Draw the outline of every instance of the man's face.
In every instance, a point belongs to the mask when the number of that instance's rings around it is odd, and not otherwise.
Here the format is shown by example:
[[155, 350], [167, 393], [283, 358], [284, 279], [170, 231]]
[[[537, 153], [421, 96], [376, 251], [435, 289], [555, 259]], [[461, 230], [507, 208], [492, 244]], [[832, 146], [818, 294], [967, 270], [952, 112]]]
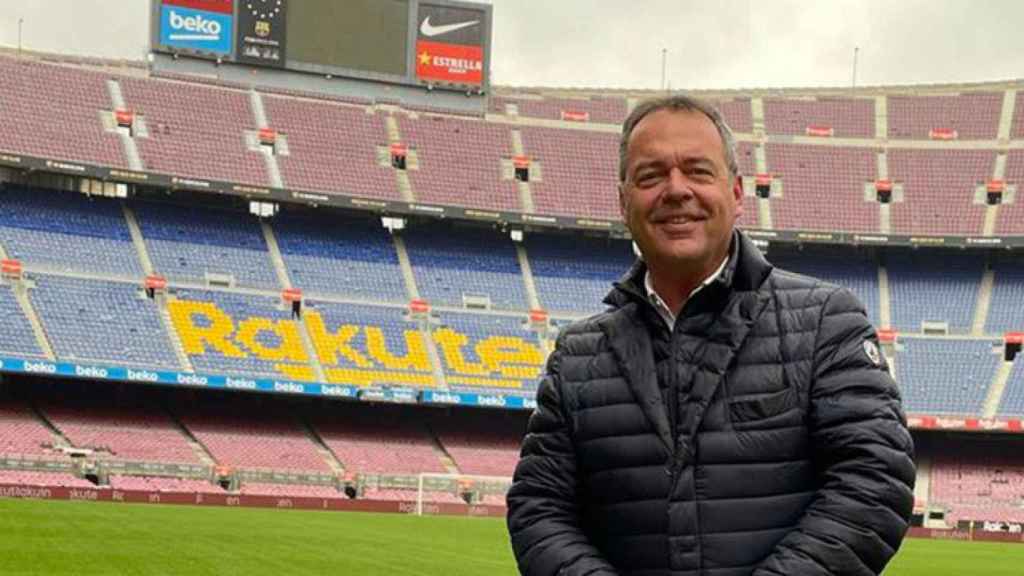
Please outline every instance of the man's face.
[[663, 110], [650, 113], [636, 125], [628, 143], [626, 161], [626, 180], [620, 188], [620, 208], [625, 222], [649, 265], [694, 268], [714, 265], [727, 251], [734, 223], [742, 210], [742, 184], [739, 177], [731, 178], [725, 161], [724, 145], [713, 122], [700, 112]]

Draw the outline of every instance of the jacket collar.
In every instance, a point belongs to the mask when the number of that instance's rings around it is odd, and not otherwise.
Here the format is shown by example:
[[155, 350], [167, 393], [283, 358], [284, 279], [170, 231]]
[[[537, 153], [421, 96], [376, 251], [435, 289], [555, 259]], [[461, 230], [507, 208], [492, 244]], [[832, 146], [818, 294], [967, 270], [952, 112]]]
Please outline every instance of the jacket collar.
[[[712, 285], [722, 285], [735, 291], [748, 291], [757, 289], [771, 271], [772, 267], [754, 243], [741, 230], [735, 229], [730, 246], [730, 256], [725, 268]], [[618, 308], [630, 301], [640, 301], [648, 303], [644, 287], [644, 278], [647, 271], [646, 263], [642, 259], [638, 258], [627, 273], [614, 283], [613, 288], [602, 301], [613, 308]]]

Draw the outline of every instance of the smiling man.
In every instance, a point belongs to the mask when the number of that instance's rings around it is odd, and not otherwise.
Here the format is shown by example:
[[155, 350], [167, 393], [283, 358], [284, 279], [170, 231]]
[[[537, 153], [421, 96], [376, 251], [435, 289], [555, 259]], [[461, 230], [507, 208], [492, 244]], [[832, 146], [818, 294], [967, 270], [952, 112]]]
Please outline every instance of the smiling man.
[[862, 306], [848, 290], [774, 268], [735, 225], [744, 201], [732, 136], [718, 112], [699, 100], [679, 96], [644, 102], [625, 121], [621, 140], [619, 197], [622, 215], [642, 256], [604, 300], [610, 310], [566, 327], [550, 357], [508, 500], [508, 526], [519, 569], [527, 575], [858, 576], [879, 574], [902, 542], [913, 501], [912, 445], [897, 391]]

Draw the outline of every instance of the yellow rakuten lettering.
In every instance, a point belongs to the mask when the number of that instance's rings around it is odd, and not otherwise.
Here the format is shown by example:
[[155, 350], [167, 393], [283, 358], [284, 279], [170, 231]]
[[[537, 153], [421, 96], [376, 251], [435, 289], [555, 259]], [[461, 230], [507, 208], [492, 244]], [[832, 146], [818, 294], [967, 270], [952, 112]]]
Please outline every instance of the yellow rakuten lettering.
[[387, 349], [385, 337], [381, 328], [369, 326], [364, 329], [369, 355], [389, 370], [410, 370], [422, 372], [431, 372], [431, 367], [423, 336], [419, 331], [411, 330], [404, 331], [404, 336], [406, 347], [406, 354], [402, 356], [396, 356]]
[[504, 336], [493, 336], [480, 341], [475, 348], [476, 353], [490, 369], [508, 378], [531, 379], [537, 377], [544, 358], [541, 352], [537, 347], [520, 338]]
[[[206, 353], [208, 346], [226, 356], [236, 358], [245, 358], [246, 354], [230, 339], [234, 329], [234, 323], [230, 317], [213, 303], [182, 300], [169, 300], [167, 304], [172, 323], [187, 354], [197, 355]], [[194, 316], [202, 316], [209, 322], [208, 326], [198, 326], [194, 321]]]
[[314, 310], [308, 310], [303, 316], [316, 352], [320, 362], [326, 366], [335, 366], [340, 364], [339, 355], [346, 360], [360, 368], [368, 369], [372, 367], [372, 363], [360, 352], [350, 346], [350, 342], [358, 333], [360, 327], [352, 325], [340, 325], [336, 332], [330, 332], [325, 326], [322, 318], [319, 313]]
[[443, 328], [434, 332], [434, 339], [440, 347], [448, 370], [455, 373], [473, 375], [486, 375], [490, 372], [483, 363], [468, 362], [463, 355], [462, 349], [468, 341], [468, 336], [456, 332], [449, 328]]
[[[237, 341], [244, 345], [259, 358], [268, 361], [305, 363], [308, 358], [302, 347], [301, 337], [294, 321], [288, 320], [280, 320], [275, 322], [268, 318], [252, 317], [239, 323], [236, 337]], [[259, 341], [258, 336], [261, 332], [269, 332], [277, 336], [281, 343], [276, 347], [269, 347]]]

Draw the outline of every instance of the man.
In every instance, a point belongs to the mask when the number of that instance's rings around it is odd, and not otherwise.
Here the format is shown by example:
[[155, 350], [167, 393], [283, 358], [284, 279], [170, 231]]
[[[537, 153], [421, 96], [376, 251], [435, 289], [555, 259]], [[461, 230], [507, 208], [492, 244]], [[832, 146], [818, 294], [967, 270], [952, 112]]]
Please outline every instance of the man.
[[565, 328], [550, 358], [508, 499], [508, 525], [520, 572], [529, 575], [859, 576], [879, 574], [902, 542], [913, 503], [912, 447], [898, 393], [861, 304], [848, 290], [773, 268], [734, 223], [742, 210], [743, 192], [730, 131], [715, 109], [692, 98], [672, 97], [640, 104], [624, 123], [620, 153], [620, 210], [642, 257], [606, 298], [610, 310]]

